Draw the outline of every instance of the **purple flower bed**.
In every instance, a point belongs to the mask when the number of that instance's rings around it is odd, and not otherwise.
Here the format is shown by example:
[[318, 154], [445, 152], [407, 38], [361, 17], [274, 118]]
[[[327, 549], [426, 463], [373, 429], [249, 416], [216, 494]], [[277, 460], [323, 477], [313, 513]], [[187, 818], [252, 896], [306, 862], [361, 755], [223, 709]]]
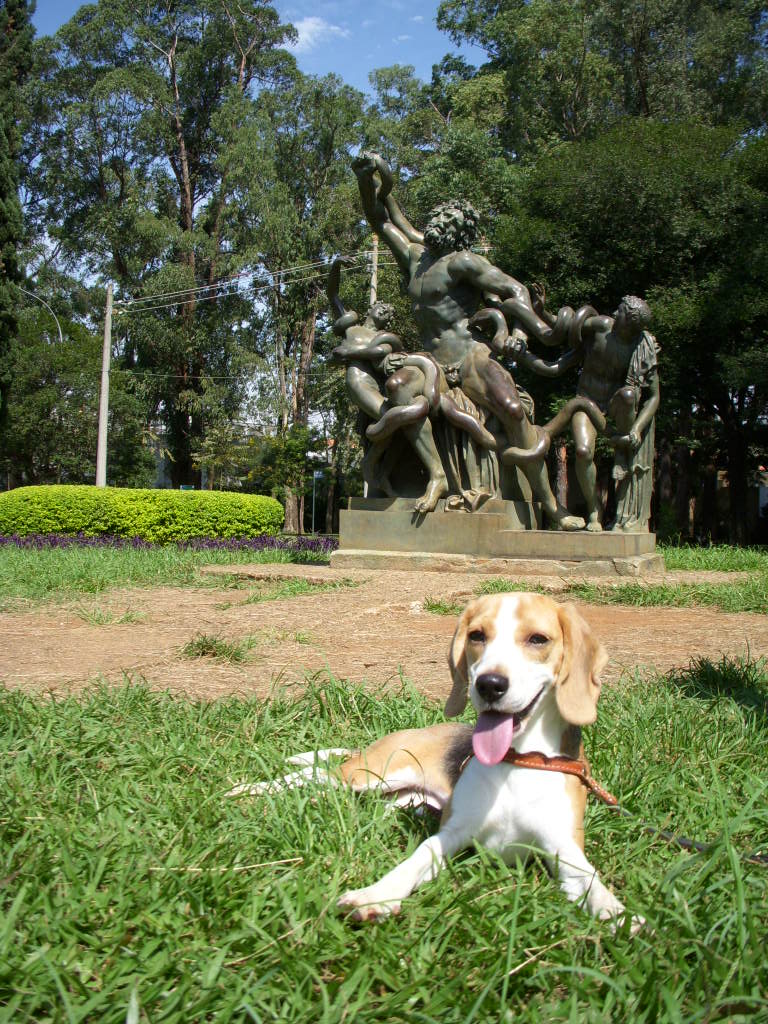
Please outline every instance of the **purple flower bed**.
[[[200, 538], [178, 543], [179, 548], [190, 550], [252, 551], [281, 550], [299, 554], [306, 553], [329, 554], [338, 548], [338, 539], [333, 537], [304, 537], [264, 536], [255, 538], [227, 539]], [[138, 538], [127, 538], [105, 535], [91, 537], [80, 534], [73, 535], [59, 534], [31, 534], [24, 536], [14, 535], [0, 535], [0, 546], [12, 546], [31, 549], [79, 547], [149, 549], [159, 546]]]

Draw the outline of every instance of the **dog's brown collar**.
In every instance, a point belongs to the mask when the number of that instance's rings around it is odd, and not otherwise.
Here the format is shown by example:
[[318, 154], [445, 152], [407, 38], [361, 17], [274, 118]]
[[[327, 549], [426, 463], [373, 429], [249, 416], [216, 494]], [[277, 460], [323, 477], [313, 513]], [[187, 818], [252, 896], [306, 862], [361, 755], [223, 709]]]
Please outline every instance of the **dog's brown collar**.
[[[598, 783], [592, 776], [586, 761], [561, 755], [555, 756], [550, 756], [538, 751], [532, 751], [525, 753], [518, 753], [514, 748], [510, 748], [501, 760], [515, 766], [537, 770], [552, 771], [576, 776], [597, 798], [610, 806], [618, 806], [618, 800]], [[460, 767], [462, 772], [473, 755], [471, 754]]]

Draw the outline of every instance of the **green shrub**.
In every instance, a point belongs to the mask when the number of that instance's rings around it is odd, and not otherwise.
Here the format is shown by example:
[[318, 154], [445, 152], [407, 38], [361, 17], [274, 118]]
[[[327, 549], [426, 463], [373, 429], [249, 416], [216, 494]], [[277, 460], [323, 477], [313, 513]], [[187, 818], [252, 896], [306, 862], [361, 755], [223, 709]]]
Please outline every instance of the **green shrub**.
[[66, 485], [21, 487], [0, 495], [0, 534], [83, 534], [87, 536], [106, 534], [123, 537], [137, 537], [150, 542], [162, 543], [200, 538], [239, 538], [278, 533], [285, 515], [282, 506], [274, 498], [228, 492], [201, 492]]

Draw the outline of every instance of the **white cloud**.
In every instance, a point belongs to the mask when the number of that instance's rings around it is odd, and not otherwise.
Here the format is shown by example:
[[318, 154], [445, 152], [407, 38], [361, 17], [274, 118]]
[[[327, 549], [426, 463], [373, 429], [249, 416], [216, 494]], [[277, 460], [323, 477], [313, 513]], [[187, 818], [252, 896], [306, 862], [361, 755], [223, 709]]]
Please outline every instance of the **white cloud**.
[[422, 15], [418, 15], [413, 17], [410, 19], [412, 22], [420, 23], [424, 21], [424, 17]]
[[337, 25], [332, 24], [317, 16], [308, 16], [294, 22], [294, 26], [298, 34], [298, 40], [289, 47], [294, 53], [306, 53], [335, 38], [349, 38], [350, 34], [349, 30]]
[[393, 38], [393, 42], [405, 42], [411, 40], [413, 37], [407, 34], [403, 34]]

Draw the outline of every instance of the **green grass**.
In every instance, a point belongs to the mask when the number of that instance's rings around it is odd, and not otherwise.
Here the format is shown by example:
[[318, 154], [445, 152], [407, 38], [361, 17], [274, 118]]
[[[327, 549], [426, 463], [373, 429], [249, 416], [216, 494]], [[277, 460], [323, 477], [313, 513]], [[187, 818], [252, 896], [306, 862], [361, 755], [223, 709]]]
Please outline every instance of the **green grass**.
[[[260, 581], [257, 587], [250, 590], [248, 595], [243, 601], [222, 603], [219, 607], [225, 609], [237, 604], [244, 605], [257, 604], [267, 601], [278, 600], [310, 594], [326, 593], [359, 586], [361, 581], [347, 578], [326, 582], [316, 582], [308, 579], [296, 578], [290, 579], [267, 581]], [[245, 585], [252, 585], [248, 581]]]
[[[317, 678], [301, 700], [189, 702], [133, 684], [56, 701], [0, 691], [0, 795], [0, 1022], [140, 1022], [255, 1021], [465, 1024], [472, 1022], [736, 1022], [768, 1019], [768, 964], [763, 953], [768, 926], [768, 869], [746, 864], [738, 853], [768, 848], [768, 677], [764, 665], [721, 663], [657, 678], [627, 677], [604, 692], [598, 723], [585, 736], [595, 775], [636, 816], [626, 819], [590, 801], [586, 852], [631, 910], [648, 918], [648, 929], [633, 938], [611, 931], [568, 902], [540, 866], [506, 868], [488, 853], [467, 853], [404, 904], [402, 917], [356, 928], [334, 915], [335, 900], [345, 888], [369, 883], [415, 847], [433, 825], [371, 797], [355, 798], [345, 791], [304, 789], [252, 800], [227, 800], [222, 795], [235, 781], [270, 778], [285, 771], [285, 754], [320, 747], [365, 743], [389, 730], [439, 721], [439, 707], [407, 688], [395, 695]], [[715, 845], [705, 854], [690, 855], [641, 831], [646, 821]]]
[[424, 599], [422, 606], [424, 611], [434, 614], [458, 616], [463, 610], [465, 603], [447, 601], [442, 599], [428, 597]]
[[208, 658], [235, 663], [241, 663], [247, 660], [248, 654], [259, 642], [258, 637], [251, 635], [235, 641], [229, 641], [219, 635], [203, 634], [197, 634], [194, 638], [185, 644], [181, 649], [182, 655], [189, 658]]
[[[713, 607], [726, 612], [749, 612], [768, 614], [768, 573], [756, 573], [749, 578], [725, 583], [681, 583], [673, 584], [640, 582], [612, 583], [599, 583], [575, 581], [557, 589], [555, 596], [559, 599], [574, 598], [591, 604], [614, 605], [630, 605], [640, 607]], [[552, 588], [528, 583], [520, 579], [488, 578], [474, 590], [478, 595], [511, 592], [529, 591], [543, 593], [553, 593]], [[424, 609], [440, 614], [454, 614], [454, 606], [447, 603], [434, 601]]]
[[187, 586], [216, 587], [242, 585], [241, 581], [202, 576], [197, 572], [203, 565], [320, 561], [322, 557], [304, 553], [299, 556], [282, 550], [248, 551], [195, 551], [168, 545], [151, 549], [121, 549], [78, 547], [35, 550], [19, 548], [8, 545], [0, 548], [0, 612], [50, 600], [65, 600], [84, 594], [93, 594], [120, 587]]
[[513, 592], [527, 592], [550, 593], [551, 589], [537, 584], [525, 582], [525, 579], [511, 579], [500, 577], [490, 577], [479, 584], [475, 589], [475, 593], [479, 595]]
[[768, 614], [768, 574], [757, 574], [750, 579], [723, 584], [658, 584], [626, 583], [614, 586], [604, 586], [588, 583], [572, 583], [564, 590], [563, 594], [593, 604], [616, 604], [640, 606], [699, 607], [713, 607], [726, 612], [749, 612]]
[[768, 573], [768, 547], [737, 547], [729, 545], [717, 545], [706, 547], [659, 545], [658, 550], [664, 557], [666, 568], [670, 570], [699, 570], [728, 572], [743, 571], [755, 571]]
[[77, 616], [83, 621], [91, 625], [116, 625], [131, 624], [146, 621], [146, 614], [133, 611], [129, 609], [121, 614], [97, 607], [87, 607], [79, 606], [76, 611]]

